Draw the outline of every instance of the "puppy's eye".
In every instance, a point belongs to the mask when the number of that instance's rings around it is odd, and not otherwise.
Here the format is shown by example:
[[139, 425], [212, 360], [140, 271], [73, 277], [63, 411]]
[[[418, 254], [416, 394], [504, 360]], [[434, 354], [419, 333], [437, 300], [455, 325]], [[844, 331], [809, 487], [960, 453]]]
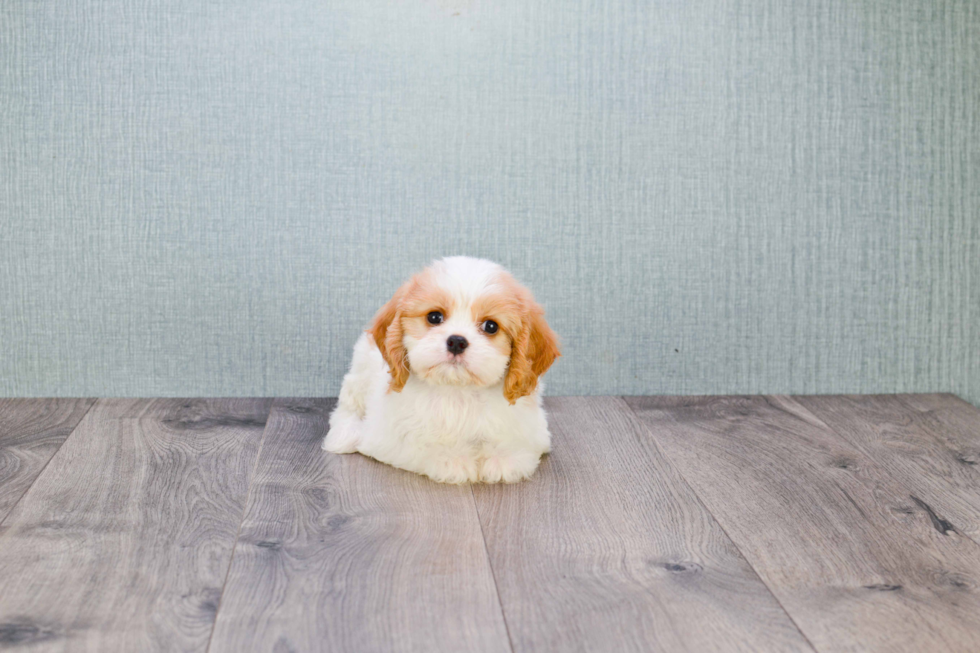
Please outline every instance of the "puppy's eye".
[[427, 319], [428, 323], [433, 325], [437, 325], [442, 323], [444, 318], [442, 313], [438, 311], [432, 311], [427, 314]]
[[497, 323], [492, 320], [486, 320], [482, 326], [483, 331], [489, 335], [497, 333], [499, 327]]

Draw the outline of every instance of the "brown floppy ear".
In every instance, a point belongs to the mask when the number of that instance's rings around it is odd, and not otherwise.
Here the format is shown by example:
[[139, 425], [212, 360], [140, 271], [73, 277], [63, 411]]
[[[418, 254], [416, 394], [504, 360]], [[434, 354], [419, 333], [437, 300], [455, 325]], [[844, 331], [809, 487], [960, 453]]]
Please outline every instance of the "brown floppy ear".
[[510, 363], [504, 384], [504, 396], [512, 406], [516, 400], [533, 392], [537, 385], [538, 377], [544, 374], [560, 354], [558, 339], [545, 320], [543, 308], [534, 301], [528, 293], [523, 299], [524, 305], [520, 331], [513, 342]]
[[409, 376], [409, 370], [407, 356], [402, 340], [402, 329], [400, 317], [400, 303], [408, 284], [400, 288], [395, 294], [377, 313], [367, 331], [373, 338], [384, 359], [390, 368], [391, 379], [389, 385], [389, 391], [401, 392]]

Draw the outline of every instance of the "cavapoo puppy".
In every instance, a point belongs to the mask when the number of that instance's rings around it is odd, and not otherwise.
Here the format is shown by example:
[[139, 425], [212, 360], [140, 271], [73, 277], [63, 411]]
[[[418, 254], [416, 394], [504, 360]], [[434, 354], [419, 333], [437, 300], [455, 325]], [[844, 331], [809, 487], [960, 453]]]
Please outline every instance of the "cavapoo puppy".
[[356, 343], [349, 373], [344, 378], [338, 404], [330, 418], [330, 429], [322, 448], [335, 453], [358, 452], [399, 468], [423, 474], [438, 482], [514, 482], [530, 477], [550, 447], [550, 436], [541, 399], [542, 384], [539, 380], [560, 354], [558, 341], [531, 293], [499, 265], [487, 260], [458, 256], [438, 260], [406, 282], [378, 312], [369, 328]]

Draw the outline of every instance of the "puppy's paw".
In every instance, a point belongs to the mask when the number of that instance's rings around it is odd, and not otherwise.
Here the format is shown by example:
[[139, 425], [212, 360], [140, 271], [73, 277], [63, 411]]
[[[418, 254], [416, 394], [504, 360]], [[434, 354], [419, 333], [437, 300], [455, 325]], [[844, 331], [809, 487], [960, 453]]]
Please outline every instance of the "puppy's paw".
[[540, 460], [540, 455], [528, 453], [519, 453], [519, 454], [491, 456], [483, 461], [480, 470], [480, 480], [486, 483], [514, 483], [529, 478], [537, 468]]
[[427, 465], [426, 473], [431, 479], [441, 483], [458, 484], [478, 481], [479, 475], [477, 461], [470, 456], [454, 456], [452, 457], [438, 458]]
[[338, 420], [336, 424], [332, 425], [322, 444], [322, 449], [337, 454], [346, 454], [356, 452], [360, 439], [359, 425], [353, 420]]

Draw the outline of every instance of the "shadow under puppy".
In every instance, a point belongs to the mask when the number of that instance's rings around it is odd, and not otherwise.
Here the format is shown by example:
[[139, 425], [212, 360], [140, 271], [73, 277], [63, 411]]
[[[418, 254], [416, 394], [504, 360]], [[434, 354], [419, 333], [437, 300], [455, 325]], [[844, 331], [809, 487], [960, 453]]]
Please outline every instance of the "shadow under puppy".
[[500, 265], [487, 260], [458, 256], [438, 260], [403, 284], [379, 312], [355, 345], [351, 369], [344, 378], [338, 404], [330, 417], [330, 429], [322, 448], [335, 453], [361, 453], [385, 463], [447, 483], [482, 482], [515, 482], [533, 475], [542, 454], [550, 450], [550, 435], [541, 398], [543, 384], [539, 380], [560, 354], [557, 337], [545, 321], [544, 312], [527, 289]]

